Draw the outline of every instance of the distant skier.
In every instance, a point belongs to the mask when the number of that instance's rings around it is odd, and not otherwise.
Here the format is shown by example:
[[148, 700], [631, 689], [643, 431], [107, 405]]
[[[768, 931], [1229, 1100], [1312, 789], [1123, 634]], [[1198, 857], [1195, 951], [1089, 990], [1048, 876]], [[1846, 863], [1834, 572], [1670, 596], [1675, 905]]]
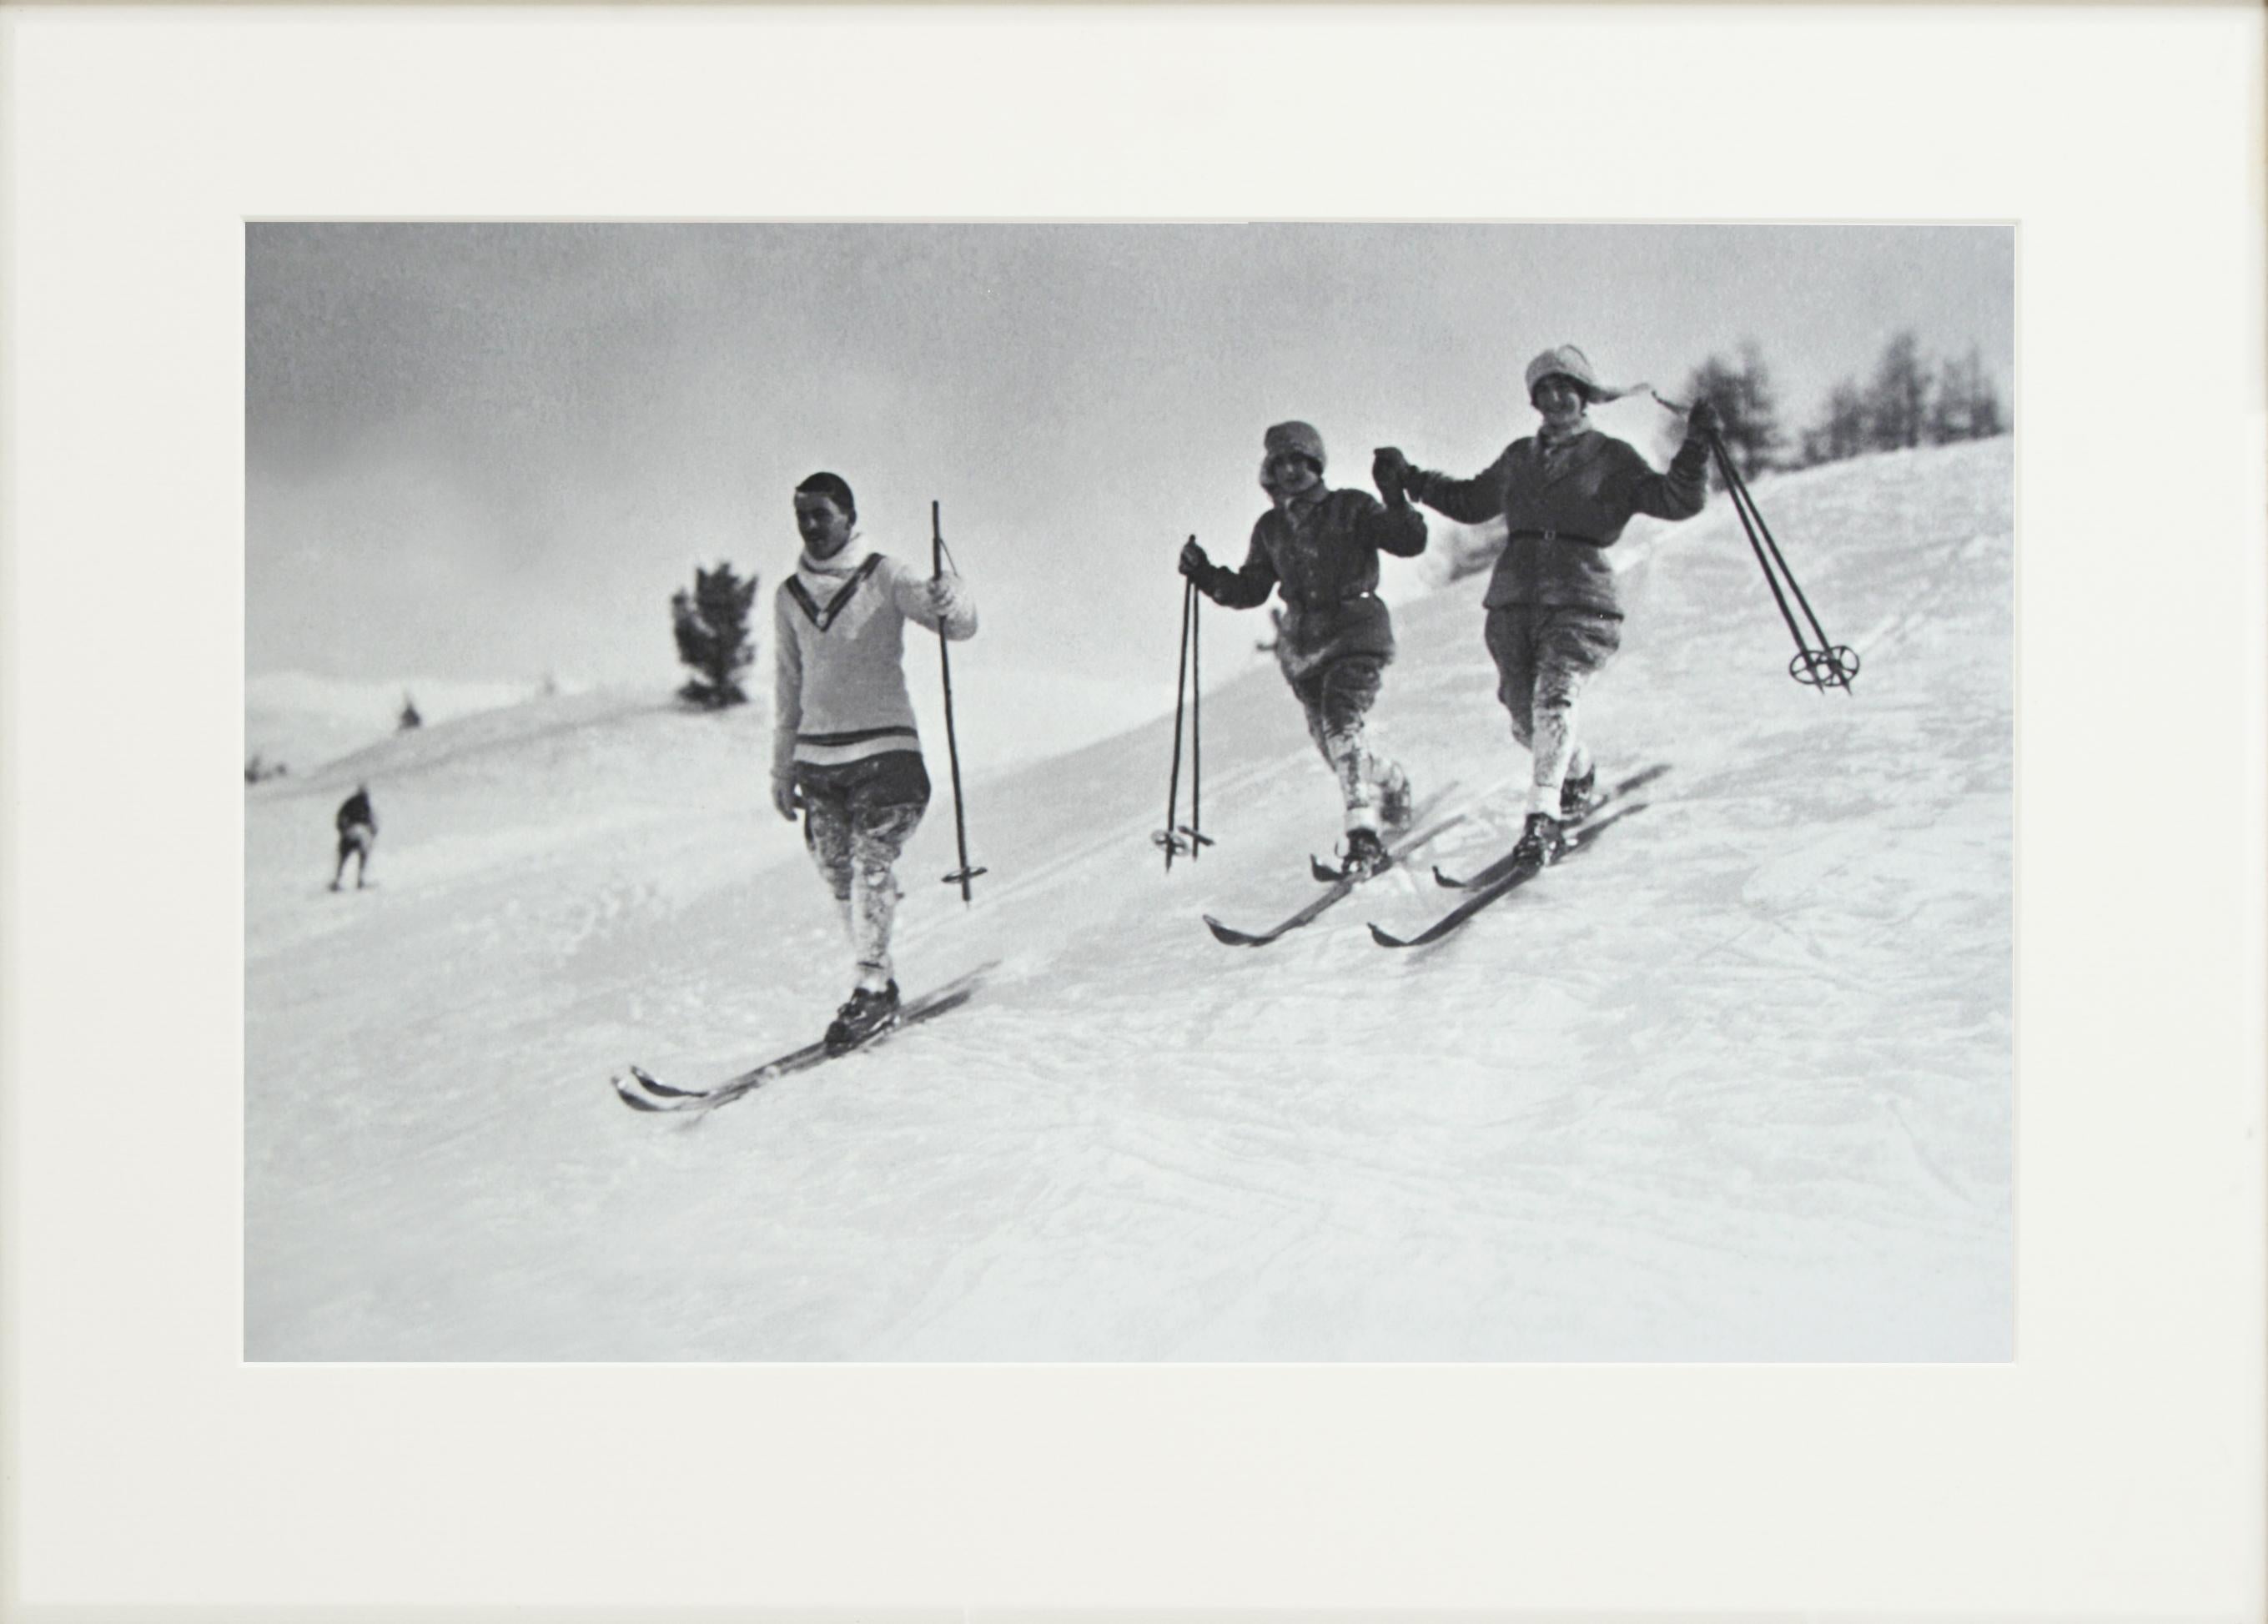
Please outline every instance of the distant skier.
[[1381, 487], [1385, 502], [1366, 492], [1324, 486], [1325, 451], [1318, 431], [1306, 423], [1287, 421], [1265, 430], [1260, 481], [1275, 505], [1255, 524], [1246, 560], [1236, 570], [1215, 564], [1194, 540], [1182, 549], [1179, 568], [1209, 597], [1230, 608], [1256, 607], [1277, 591], [1284, 603], [1273, 648], [1280, 668], [1305, 711], [1310, 737], [1338, 780], [1344, 808], [1344, 874], [1365, 879], [1385, 867], [1388, 859], [1380, 830], [1405, 826], [1411, 812], [1411, 787], [1403, 767], [1369, 749], [1364, 726], [1395, 648], [1389, 612], [1377, 594], [1381, 551], [1407, 557], [1422, 554], [1428, 540], [1425, 520], [1396, 488]]
[[1513, 737], [1533, 753], [1532, 790], [1517, 856], [1538, 866], [1554, 861], [1565, 849], [1562, 825], [1587, 811], [1595, 790], [1595, 762], [1576, 735], [1576, 700], [1587, 680], [1604, 667], [1621, 644], [1622, 610], [1607, 552], [1636, 513], [1679, 521], [1700, 512], [1705, 502], [1709, 437], [1719, 426], [1714, 408], [1704, 400], [1690, 408], [1687, 437], [1666, 474], [1657, 473], [1635, 448], [1592, 427], [1587, 406], [1635, 392], [1602, 386], [1587, 357], [1574, 345], [1561, 345], [1535, 356], [1525, 371], [1531, 400], [1544, 420], [1537, 435], [1513, 441], [1484, 473], [1464, 481], [1412, 467], [1398, 448], [1382, 448], [1373, 460], [1373, 476], [1451, 518], [1472, 525], [1502, 516], [1508, 536], [1484, 595], [1486, 643], [1499, 674], [1498, 696], [1509, 712]]
[[364, 888], [368, 859], [377, 834], [378, 825], [366, 786], [359, 783], [353, 794], [339, 805], [334, 821], [338, 835], [336, 868], [329, 887], [334, 893], [341, 890], [344, 869], [350, 855], [357, 860], [357, 888]]
[[772, 804], [790, 821], [803, 812], [806, 846], [841, 911], [856, 964], [856, 985], [825, 1034], [829, 1047], [847, 1049], [895, 1022], [901, 1005], [888, 944], [898, 889], [893, 865], [923, 816], [931, 792], [902, 667], [904, 624], [909, 621], [961, 641], [976, 631], [976, 609], [957, 573], [925, 579], [896, 560], [874, 551], [857, 532], [855, 500], [847, 481], [822, 471], [798, 486], [793, 504], [805, 549], [775, 600], [776, 711], [772, 772]]

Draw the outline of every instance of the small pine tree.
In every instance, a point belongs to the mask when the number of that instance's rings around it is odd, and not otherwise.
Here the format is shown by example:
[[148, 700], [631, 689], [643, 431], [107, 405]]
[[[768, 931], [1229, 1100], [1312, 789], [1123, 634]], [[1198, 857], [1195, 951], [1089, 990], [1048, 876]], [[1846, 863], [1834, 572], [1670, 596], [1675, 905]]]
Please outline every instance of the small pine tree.
[[1741, 406], [1742, 439], [1727, 441], [1738, 456], [1743, 474], [1774, 467], [1786, 443], [1779, 422], [1779, 402], [1776, 387], [1756, 342], [1744, 340], [1741, 349], [1742, 364], [1738, 376], [1738, 397]]
[[1972, 347], [1968, 365], [1969, 398], [1967, 431], [1970, 438], [1989, 438], [2008, 431], [2007, 414], [1995, 386], [1984, 369], [1979, 352]]
[[1855, 382], [1846, 379], [1834, 386], [1820, 421], [1803, 433], [1802, 453], [1805, 467], [1852, 458], [1867, 448], [1867, 407], [1865, 394]]
[[1744, 479], [1774, 465], [1785, 441], [1778, 424], [1777, 393], [1757, 344], [1744, 340], [1738, 365], [1712, 354], [1690, 377], [1685, 389], [1690, 399], [1706, 399], [1716, 407], [1721, 422], [1720, 437]]
[[1828, 443], [1830, 459], [1842, 459], [1858, 456], [1868, 447], [1869, 413], [1865, 393], [1857, 384], [1847, 381], [1830, 394], [1828, 419]]
[[754, 660], [756, 650], [748, 625], [750, 611], [760, 581], [755, 575], [742, 582], [728, 562], [720, 562], [713, 571], [696, 568], [693, 589], [679, 589], [672, 598], [674, 628], [680, 661], [697, 673], [678, 690], [679, 697], [690, 704], [718, 709], [746, 702], [747, 696], [736, 679]]
[[405, 692], [404, 704], [397, 718], [397, 731], [405, 731], [422, 727], [423, 717], [415, 705], [413, 697]]
[[1908, 328], [1895, 334], [1885, 347], [1867, 396], [1867, 442], [1875, 449], [1910, 448], [1920, 445], [1927, 424], [1929, 384], [1916, 334]]
[[1975, 392], [1969, 368], [1974, 362], [1973, 356], [1969, 364], [1948, 356], [1941, 364], [1936, 390], [1927, 415], [1927, 440], [1932, 444], [1941, 445], [1970, 437], [1970, 412]]

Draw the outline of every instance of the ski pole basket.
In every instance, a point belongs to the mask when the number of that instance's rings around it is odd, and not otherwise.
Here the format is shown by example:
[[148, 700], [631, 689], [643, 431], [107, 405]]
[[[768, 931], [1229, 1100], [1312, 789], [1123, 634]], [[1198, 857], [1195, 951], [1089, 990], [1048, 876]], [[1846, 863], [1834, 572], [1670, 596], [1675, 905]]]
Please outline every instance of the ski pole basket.
[[[1860, 665], [1859, 654], [1846, 645], [1836, 643], [1827, 635], [1793, 574], [1719, 433], [1712, 431], [1706, 442], [1749, 544], [1798, 650], [1786, 668], [1793, 680], [1820, 691], [1836, 686], [1849, 694]], [[1652, 391], [1653, 399], [1667, 409], [1686, 415], [1690, 408]], [[1809, 638], [1799, 625], [1787, 600], [1792, 594], [1809, 626]]]
[[[1719, 434], [1709, 435], [1710, 449], [1774, 599], [1797, 647], [1786, 668], [1793, 680], [1822, 692], [1829, 687], [1839, 687], [1848, 694], [1859, 667], [1859, 656], [1848, 646], [1836, 643], [1828, 636], [1793, 575]], [[1793, 594], [1816, 642], [1807, 638], [1789, 607], [1788, 596]]]

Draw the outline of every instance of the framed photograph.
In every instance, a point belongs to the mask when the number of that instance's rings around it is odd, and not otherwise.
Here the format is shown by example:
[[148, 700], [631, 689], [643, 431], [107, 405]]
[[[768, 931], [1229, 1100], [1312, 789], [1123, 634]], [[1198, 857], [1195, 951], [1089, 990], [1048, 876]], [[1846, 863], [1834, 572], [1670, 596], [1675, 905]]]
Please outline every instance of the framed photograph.
[[[1375, 1363], [2007, 1360], [2013, 1355], [2014, 228], [2005, 225], [256, 224], [247, 228], [247, 754], [246, 1200], [247, 1359]], [[1530, 317], [1509, 371], [1498, 335], [1509, 286], [1565, 290]], [[1613, 356], [1691, 355], [1653, 386], [1611, 371]], [[514, 1154], [497, 1141], [556, 1120], [568, 1099], [581, 1127]], [[1441, 362], [1414, 366], [1404, 327], [1444, 334]], [[1367, 342], [1324, 311], [1368, 311], [1385, 335]], [[1747, 333], [1791, 334], [1779, 365]]]
[[1648, 8], [52, 9], [0, 11], [9, 67], [5, 1367], [7, 1616], [171, 1618], [192, 1610], [976, 1619], [1797, 1615], [2257, 1618], [2264, 1593], [2263, 694], [2262, 22], [2257, 11]]

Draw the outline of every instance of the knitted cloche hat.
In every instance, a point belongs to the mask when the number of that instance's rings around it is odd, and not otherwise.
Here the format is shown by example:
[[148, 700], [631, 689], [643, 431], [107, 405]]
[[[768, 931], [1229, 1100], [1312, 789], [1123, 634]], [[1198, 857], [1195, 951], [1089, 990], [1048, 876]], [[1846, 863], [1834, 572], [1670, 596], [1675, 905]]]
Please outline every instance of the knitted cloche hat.
[[1526, 385], [1532, 401], [1537, 386], [1545, 377], [1558, 375], [1569, 378], [1579, 386], [1590, 401], [1610, 401], [1647, 387], [1643, 384], [1616, 387], [1602, 385], [1587, 356], [1573, 344], [1563, 344], [1543, 351], [1529, 363], [1526, 370]]
[[1320, 434], [1312, 425], [1299, 420], [1274, 424], [1265, 431], [1263, 445], [1264, 457], [1270, 459], [1281, 454], [1290, 453], [1305, 456], [1313, 462], [1320, 472], [1326, 464], [1325, 450]]

